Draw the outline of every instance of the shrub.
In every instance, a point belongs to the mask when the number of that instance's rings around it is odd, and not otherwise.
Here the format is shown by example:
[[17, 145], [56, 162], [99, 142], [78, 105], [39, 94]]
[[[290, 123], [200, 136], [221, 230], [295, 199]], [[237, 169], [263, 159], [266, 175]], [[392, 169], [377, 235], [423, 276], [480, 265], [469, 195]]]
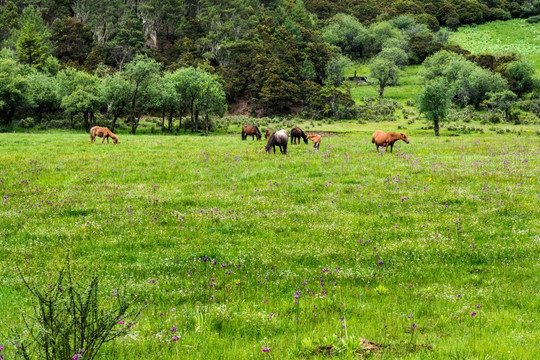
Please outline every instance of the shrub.
[[18, 125], [22, 128], [28, 129], [33, 127], [35, 126], [35, 122], [34, 118], [30, 117], [26, 117], [28, 118], [22, 119], [18, 122]]
[[113, 294], [115, 301], [100, 298], [99, 287], [99, 279], [97, 275], [85, 276], [81, 273], [73, 277], [70, 258], [68, 254], [65, 266], [59, 271], [55, 281], [47, 286], [40, 286], [30, 282], [24, 277], [19, 268], [19, 273], [34, 302], [34, 316], [24, 319], [27, 326], [26, 332], [22, 334], [15, 331], [15, 338], [14, 343], [17, 348], [17, 355], [25, 359], [39, 359], [62, 360], [74, 358], [94, 359], [103, 343], [110, 341], [128, 332], [142, 308], [138, 307], [132, 310], [133, 300], [129, 300], [117, 292]]

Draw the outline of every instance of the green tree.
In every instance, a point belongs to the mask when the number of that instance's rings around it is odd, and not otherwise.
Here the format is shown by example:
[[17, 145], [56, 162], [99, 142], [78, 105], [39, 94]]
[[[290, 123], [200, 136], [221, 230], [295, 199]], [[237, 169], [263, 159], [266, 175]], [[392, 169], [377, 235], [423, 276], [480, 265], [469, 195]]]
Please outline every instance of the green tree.
[[17, 30], [19, 26], [19, 18], [18, 9], [14, 2], [9, 1], [2, 7], [0, 7], [0, 43], [9, 38], [10, 35], [13, 30]]
[[506, 69], [506, 73], [509, 80], [509, 85], [520, 98], [525, 94], [533, 90], [537, 86], [537, 82], [534, 78], [535, 70], [534, 66], [530, 63], [523, 61], [517, 61], [509, 64]]
[[427, 119], [433, 122], [434, 128], [435, 136], [439, 136], [439, 123], [446, 118], [450, 101], [448, 90], [448, 86], [443, 79], [436, 79], [429, 82], [421, 92], [418, 97], [418, 105], [419, 111], [425, 115]]
[[159, 77], [159, 73], [161, 70], [161, 65], [154, 60], [144, 55], [139, 54], [126, 66], [125, 73], [126, 78], [131, 82], [133, 88], [128, 109], [128, 121], [132, 127], [131, 132], [135, 135], [145, 104], [141, 101], [146, 95], [149, 85]]
[[300, 75], [303, 80], [314, 81], [317, 79], [317, 74], [315, 70], [315, 68], [312, 61], [307, 58], [304, 61], [300, 70]]
[[99, 86], [100, 78], [82, 71], [76, 70], [72, 68], [67, 68], [59, 72], [57, 77], [58, 81], [58, 89], [61, 99], [61, 107], [70, 116], [72, 128], [74, 126], [73, 119], [76, 114], [83, 113], [83, 125], [87, 132], [91, 127], [95, 125], [95, 113], [101, 106], [99, 94]]
[[51, 54], [52, 50], [50, 40], [51, 35], [44, 22], [38, 9], [32, 6], [29, 6], [24, 9], [20, 18], [20, 28], [16, 33], [16, 39], [17, 55], [20, 62], [31, 65], [39, 69], [43, 68], [46, 60]]
[[99, 92], [100, 102], [105, 105], [107, 120], [112, 117], [111, 128], [113, 132], [116, 126], [117, 120], [120, 116], [124, 115], [133, 93], [133, 85], [119, 72], [114, 74], [105, 76], [100, 83]]
[[517, 99], [517, 95], [511, 91], [507, 90], [503, 90], [505, 91], [495, 93], [491, 92], [487, 94], [488, 98], [486, 101], [487, 106], [492, 108], [501, 110], [502, 121], [504, 122], [505, 119], [510, 119], [510, 109], [512, 105]]
[[329, 43], [340, 48], [343, 54], [357, 59], [362, 58], [367, 56], [367, 49], [369, 32], [357, 19], [352, 16], [344, 14], [338, 14], [333, 18], [328, 26], [323, 29], [323, 38]]
[[140, 53], [143, 51], [146, 39], [143, 30], [143, 23], [135, 15], [129, 12], [122, 19], [117, 30], [111, 40], [108, 42], [107, 47], [109, 50], [110, 56], [119, 69], [121, 71], [125, 63], [130, 61], [134, 54]]
[[24, 105], [28, 102], [26, 88], [27, 90], [27, 82], [24, 76], [24, 69], [14, 58], [13, 52], [7, 49], [0, 50], [0, 130], [3, 128], [9, 128], [16, 111], [19, 107]]
[[83, 65], [92, 49], [92, 45], [93, 39], [91, 31], [82, 23], [70, 17], [63, 17], [65, 18], [55, 20], [52, 25], [52, 40], [54, 44], [54, 49], [53, 54], [64, 64], [79, 68]]
[[35, 71], [33, 71], [27, 76], [29, 105], [34, 109], [37, 117], [37, 122], [39, 125], [42, 121], [44, 113], [51, 113], [57, 111], [60, 106], [60, 100], [58, 90], [58, 85], [56, 77], [46, 73]]

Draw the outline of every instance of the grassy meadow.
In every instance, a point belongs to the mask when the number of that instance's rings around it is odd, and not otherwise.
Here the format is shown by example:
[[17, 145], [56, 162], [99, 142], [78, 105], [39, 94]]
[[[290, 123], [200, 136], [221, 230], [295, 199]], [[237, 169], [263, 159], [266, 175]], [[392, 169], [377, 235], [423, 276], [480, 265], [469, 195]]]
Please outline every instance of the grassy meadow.
[[27, 278], [47, 286], [70, 250], [75, 272], [99, 273], [103, 304], [113, 300], [117, 290], [137, 296], [137, 303], [148, 302], [129, 334], [105, 345], [98, 359], [323, 359], [327, 358], [428, 359], [535, 359], [540, 351], [539, 293], [540, 218], [539, 201], [540, 139], [533, 124], [521, 129], [523, 133], [453, 135], [445, 129], [439, 139], [416, 123], [404, 126], [411, 144], [396, 143], [393, 154], [377, 153], [370, 141], [373, 130], [396, 130], [397, 122], [363, 125], [350, 123], [316, 124], [309, 131], [324, 131], [320, 152], [313, 152], [311, 144], [289, 145], [289, 155], [268, 155], [262, 151], [264, 141], [240, 141], [240, 133], [203, 136], [120, 135], [120, 145], [91, 144], [87, 134], [61, 131], [0, 135], [0, 343], [7, 358], [14, 358], [8, 327], [23, 328], [22, 313], [31, 314], [32, 301], [15, 268], [17, 264]]
[[531, 24], [522, 19], [515, 19], [507, 21], [496, 21], [475, 26], [471, 26], [459, 28], [457, 32], [453, 33], [449, 42], [457, 44], [476, 55], [488, 53], [496, 55], [515, 55], [534, 64], [538, 74], [540, 67], [540, 23]]

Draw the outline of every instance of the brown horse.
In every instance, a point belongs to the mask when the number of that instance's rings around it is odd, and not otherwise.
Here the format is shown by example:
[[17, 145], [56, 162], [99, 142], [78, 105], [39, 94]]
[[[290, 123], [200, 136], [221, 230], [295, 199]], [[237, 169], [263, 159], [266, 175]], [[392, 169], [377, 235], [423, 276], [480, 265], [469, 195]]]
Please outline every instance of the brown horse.
[[256, 136], [258, 141], [260, 141], [262, 137], [262, 135], [259, 130], [257, 126], [251, 125], [244, 125], [242, 128], [242, 140], [246, 140], [248, 135], [252, 135], [252, 139], [253, 141], [255, 136]]
[[377, 152], [379, 151], [379, 147], [385, 146], [385, 152], [390, 145], [391, 150], [391, 154], [393, 151], [393, 146], [395, 142], [402, 139], [405, 143], [410, 144], [406, 134], [402, 133], [390, 132], [386, 133], [382, 131], [376, 131], [372, 137], [372, 143], [374, 143], [376, 147]]
[[265, 134], [265, 139], [268, 139], [271, 135], [271, 131], [270, 129], [266, 129]]
[[268, 154], [270, 154], [272, 149], [275, 155], [275, 146], [278, 146], [282, 154], [287, 154], [288, 135], [286, 131], [282, 129], [273, 133], [270, 137], [266, 146], [265, 149]]
[[300, 144], [300, 140], [302, 137], [306, 145], [308, 142], [308, 138], [307, 136], [300, 128], [296, 127], [291, 130], [291, 144], [296, 144], [296, 143]]
[[95, 126], [90, 129], [90, 138], [92, 143], [96, 142], [95, 141], [96, 136], [102, 137], [102, 144], [104, 141], [106, 137], [109, 144], [109, 137], [112, 139], [114, 144], [118, 144], [118, 137], [107, 128], [105, 127], [104, 127]]
[[320, 135], [314, 134], [316, 135], [307, 135], [307, 139], [310, 139], [314, 144], [314, 149], [319, 149], [320, 141], [321, 143], [322, 138]]

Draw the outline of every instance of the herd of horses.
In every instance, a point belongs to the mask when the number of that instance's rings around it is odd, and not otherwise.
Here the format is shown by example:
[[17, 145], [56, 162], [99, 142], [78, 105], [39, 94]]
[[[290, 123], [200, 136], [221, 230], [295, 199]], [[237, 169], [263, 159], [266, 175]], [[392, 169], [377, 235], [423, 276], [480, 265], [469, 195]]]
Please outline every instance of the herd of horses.
[[[396, 141], [401, 140], [408, 144], [410, 143], [405, 133], [403, 133], [376, 131], [372, 136], [372, 143], [375, 144], [377, 152], [379, 152], [379, 147], [385, 147], [386, 152], [390, 146], [391, 154], [393, 151], [393, 146]], [[265, 130], [265, 139], [269, 139], [265, 148], [267, 153], [271, 153], [272, 149], [275, 155], [275, 147], [278, 146], [282, 154], [287, 154], [288, 135], [286, 130], [282, 129], [272, 133], [269, 128]], [[308, 135], [301, 129], [296, 127], [291, 130], [291, 144], [300, 144], [302, 138], [305, 144], [308, 144], [308, 139], [312, 141], [314, 145], [314, 149], [318, 150], [322, 139], [321, 135], [315, 134]], [[242, 140], [246, 140], [249, 135], [251, 134], [253, 141], [256, 137], [259, 142], [263, 136], [257, 126], [251, 125], [244, 125], [242, 128]]]
[[[372, 136], [372, 142], [376, 147], [376, 151], [379, 152], [379, 147], [385, 147], [386, 152], [389, 146], [392, 154], [393, 146], [396, 141], [401, 140], [408, 144], [410, 143], [405, 133], [376, 131]], [[265, 139], [269, 139], [265, 147], [265, 151], [270, 154], [273, 149], [275, 155], [275, 148], [278, 146], [282, 154], [287, 154], [288, 134], [286, 130], [282, 129], [272, 133], [269, 128], [265, 130]], [[301, 129], [296, 127], [291, 130], [291, 144], [300, 144], [302, 139], [306, 145], [310, 139], [313, 143], [314, 149], [318, 150], [322, 139], [321, 135], [315, 134], [308, 135]], [[108, 144], [110, 137], [114, 144], [118, 144], [118, 137], [106, 127], [93, 126], [90, 130], [90, 135], [91, 143], [94, 143], [96, 137], [101, 137], [103, 144], [106, 138]], [[246, 140], [251, 134], [253, 140], [257, 138], [258, 142], [262, 139], [262, 135], [257, 126], [251, 125], [244, 125], [241, 134], [242, 140]]]

